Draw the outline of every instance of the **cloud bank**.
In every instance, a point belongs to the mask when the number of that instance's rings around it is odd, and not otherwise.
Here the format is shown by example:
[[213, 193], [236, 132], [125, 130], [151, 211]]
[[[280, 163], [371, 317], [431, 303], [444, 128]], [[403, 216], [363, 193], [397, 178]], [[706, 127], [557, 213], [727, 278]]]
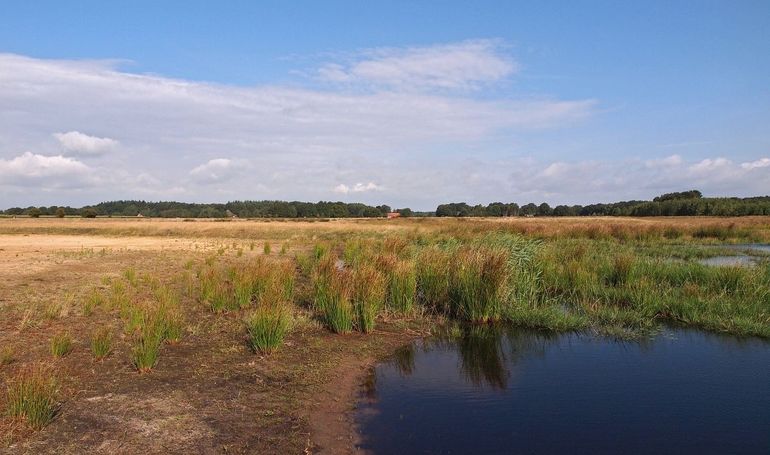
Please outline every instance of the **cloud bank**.
[[725, 157], [684, 158], [677, 155], [644, 160], [570, 161], [559, 158], [558, 150], [543, 148], [534, 151], [520, 145], [598, 118], [597, 99], [560, 99], [554, 95], [528, 94], [487, 96], [487, 90], [505, 86], [519, 75], [519, 65], [499, 41], [481, 40], [431, 46], [364, 50], [322, 63], [309, 78], [298, 84], [242, 87], [125, 72], [113, 61], [48, 60], [0, 53], [0, 207], [61, 204], [77, 205], [111, 199], [173, 199], [210, 202], [233, 199], [346, 200], [432, 210], [438, 202], [465, 200], [471, 202], [546, 200], [553, 203], [647, 197], [664, 191], [699, 188], [706, 193], [745, 195], [768, 191], [770, 160], [764, 156], [738, 164]]

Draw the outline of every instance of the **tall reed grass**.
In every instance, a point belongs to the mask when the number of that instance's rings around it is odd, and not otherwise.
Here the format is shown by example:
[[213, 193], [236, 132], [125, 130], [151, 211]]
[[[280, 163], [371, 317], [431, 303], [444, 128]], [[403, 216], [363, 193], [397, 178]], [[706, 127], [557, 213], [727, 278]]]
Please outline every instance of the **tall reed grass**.
[[374, 330], [376, 319], [381, 309], [385, 305], [386, 291], [386, 277], [370, 264], [362, 264], [352, 271], [353, 300], [356, 317], [356, 326], [361, 332], [368, 333]]

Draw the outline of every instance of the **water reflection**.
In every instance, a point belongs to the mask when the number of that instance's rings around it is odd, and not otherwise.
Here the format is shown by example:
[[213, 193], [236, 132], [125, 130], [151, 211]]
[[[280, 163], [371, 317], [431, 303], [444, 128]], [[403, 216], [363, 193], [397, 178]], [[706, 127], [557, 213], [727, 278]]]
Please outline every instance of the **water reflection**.
[[399, 349], [390, 360], [377, 366], [365, 385], [358, 417], [364, 448], [377, 453], [613, 453], [629, 451], [643, 453], [758, 453], [770, 448], [770, 392], [770, 343], [754, 338], [741, 338], [673, 328], [643, 342], [620, 341], [577, 334], [561, 334], [501, 327], [470, 326]]
[[506, 366], [506, 354], [502, 346], [503, 332], [500, 327], [473, 326], [465, 329], [457, 342], [461, 363], [461, 371], [472, 384], [480, 386], [486, 383], [493, 388], [505, 389], [510, 372]]

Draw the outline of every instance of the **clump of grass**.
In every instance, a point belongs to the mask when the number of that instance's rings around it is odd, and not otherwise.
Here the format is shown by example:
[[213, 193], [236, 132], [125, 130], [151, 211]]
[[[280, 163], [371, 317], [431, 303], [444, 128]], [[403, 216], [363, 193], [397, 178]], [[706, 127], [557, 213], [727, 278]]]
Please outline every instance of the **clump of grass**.
[[235, 309], [238, 305], [234, 295], [236, 295], [234, 290], [233, 283], [223, 278], [222, 281], [216, 282], [213, 285], [212, 292], [208, 302], [213, 312], [220, 312]]
[[163, 337], [168, 343], [173, 344], [178, 343], [182, 338], [184, 330], [184, 317], [181, 309], [177, 307], [167, 309], [163, 316]]
[[486, 322], [499, 319], [504, 302], [507, 296], [508, 264], [508, 258], [503, 250], [477, 247], [459, 251], [456, 258], [450, 293], [453, 307], [453, 314], [462, 319], [473, 322]]
[[353, 327], [354, 310], [351, 300], [351, 288], [349, 275], [347, 271], [337, 268], [335, 258], [331, 256], [326, 256], [319, 262], [314, 273], [314, 307], [320, 311], [327, 326], [336, 333], [349, 333]]
[[113, 309], [118, 309], [123, 310], [129, 303], [129, 296], [125, 285], [123, 281], [117, 280], [113, 280], [110, 286], [111, 290], [109, 301], [110, 307]]
[[87, 317], [91, 315], [95, 309], [103, 304], [104, 298], [97, 288], [93, 288], [86, 296], [83, 302], [82, 307], [82, 311], [83, 315]]
[[44, 318], [51, 320], [58, 319], [61, 315], [63, 309], [63, 305], [58, 301], [54, 301], [49, 303], [44, 310]]
[[72, 349], [72, 341], [68, 333], [61, 333], [53, 336], [50, 343], [50, 349], [53, 356], [58, 358], [63, 357], [70, 353]]
[[417, 284], [414, 263], [409, 260], [397, 260], [390, 272], [388, 287], [388, 301], [392, 309], [405, 314], [411, 312], [414, 308]]
[[358, 330], [362, 332], [367, 333], [374, 331], [375, 320], [385, 302], [386, 292], [386, 281], [384, 275], [371, 265], [366, 264], [362, 264], [354, 270], [352, 275], [353, 285], [353, 298]]
[[419, 254], [416, 261], [416, 275], [418, 294], [420, 303], [427, 307], [441, 311], [448, 311], [449, 291], [450, 261], [449, 254], [435, 247], [423, 249]]
[[109, 328], [105, 327], [93, 332], [91, 339], [90, 346], [93, 357], [97, 360], [103, 359], [111, 353], [112, 349], [112, 342], [113, 336], [112, 332]]
[[145, 373], [149, 372], [156, 366], [159, 356], [160, 348], [164, 338], [165, 327], [156, 318], [148, 318], [142, 328], [135, 341], [132, 351], [132, 359], [134, 365], [140, 373]]
[[269, 354], [276, 350], [282, 343], [289, 329], [291, 318], [290, 313], [284, 304], [274, 304], [270, 305], [265, 304], [261, 305], [249, 315], [245, 321], [249, 338], [249, 344], [254, 351], [264, 354]]
[[184, 316], [181, 307], [179, 294], [171, 288], [164, 286], [160, 286], [155, 292], [156, 303], [155, 307], [151, 309], [154, 313], [150, 315], [161, 327], [163, 340], [173, 344], [181, 340], [183, 332], [184, 322]]
[[123, 276], [128, 283], [132, 286], [134, 287], [138, 284], [136, 268], [130, 267], [123, 272]]
[[628, 280], [631, 274], [634, 262], [634, 258], [632, 254], [622, 253], [616, 255], [612, 258], [612, 262], [608, 278], [609, 284], [616, 287], [624, 285]]
[[14, 350], [9, 346], [0, 349], [0, 366], [5, 366], [13, 363], [14, 359]]
[[49, 423], [54, 417], [57, 407], [56, 397], [58, 392], [55, 378], [48, 370], [42, 367], [30, 367], [22, 370], [8, 381], [6, 392], [7, 414], [12, 417], [23, 418], [34, 430], [39, 430]]
[[263, 247], [263, 253], [266, 255], [270, 255], [271, 253], [271, 244], [268, 242], [266, 242]]
[[350, 298], [351, 290], [347, 279], [343, 273], [340, 273], [335, 275], [331, 282], [329, 297], [326, 303], [324, 312], [326, 323], [333, 332], [343, 334], [351, 331], [353, 327], [354, 310]]

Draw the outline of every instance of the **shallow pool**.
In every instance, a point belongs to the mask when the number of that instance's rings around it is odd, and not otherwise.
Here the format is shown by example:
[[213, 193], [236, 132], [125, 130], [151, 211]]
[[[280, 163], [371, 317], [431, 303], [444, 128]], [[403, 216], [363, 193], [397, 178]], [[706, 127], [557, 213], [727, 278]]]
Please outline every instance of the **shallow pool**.
[[742, 339], [689, 330], [668, 330], [645, 342], [626, 342], [575, 334], [555, 334], [517, 329], [472, 327], [451, 338], [427, 340], [408, 346], [374, 369], [364, 391], [356, 416], [363, 448], [381, 454], [433, 453], [437, 454], [532, 453], [770, 453], [770, 343], [756, 339]]

